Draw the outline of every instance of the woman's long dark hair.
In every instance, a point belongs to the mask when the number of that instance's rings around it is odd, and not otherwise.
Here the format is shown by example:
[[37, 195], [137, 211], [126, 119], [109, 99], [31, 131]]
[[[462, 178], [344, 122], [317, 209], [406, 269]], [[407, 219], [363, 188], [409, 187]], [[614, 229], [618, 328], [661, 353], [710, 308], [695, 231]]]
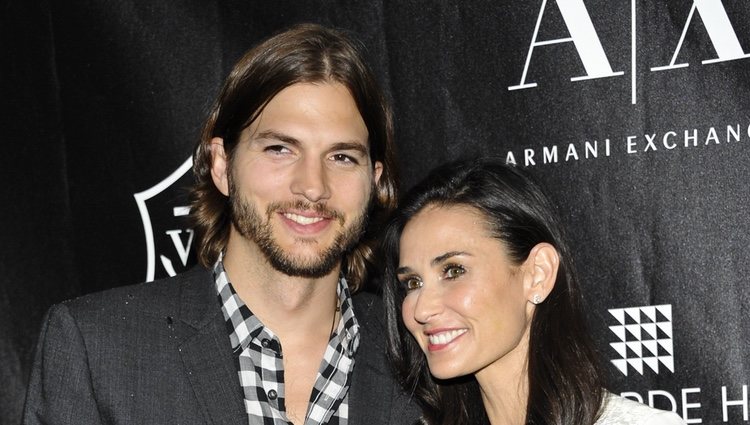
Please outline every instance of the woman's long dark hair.
[[521, 264], [534, 246], [545, 241], [555, 247], [560, 257], [560, 263], [554, 288], [543, 303], [537, 305], [531, 323], [528, 362], [528, 396], [526, 424], [543, 425], [592, 425], [598, 416], [603, 397], [602, 376], [591, 338], [582, 315], [581, 295], [571, 256], [553, 206], [540, 187], [526, 174], [496, 159], [450, 162], [434, 170], [408, 193], [386, 229], [383, 242], [385, 260], [384, 297], [386, 308], [388, 355], [403, 386], [412, 393], [423, 410], [423, 423], [430, 424], [470, 425], [488, 423], [477, 381], [471, 376], [442, 381], [431, 377], [423, 352], [404, 326], [400, 312], [405, 293], [397, 278], [400, 236], [407, 222], [427, 206], [466, 206], [474, 208], [485, 217], [495, 238], [502, 242], [514, 264]]

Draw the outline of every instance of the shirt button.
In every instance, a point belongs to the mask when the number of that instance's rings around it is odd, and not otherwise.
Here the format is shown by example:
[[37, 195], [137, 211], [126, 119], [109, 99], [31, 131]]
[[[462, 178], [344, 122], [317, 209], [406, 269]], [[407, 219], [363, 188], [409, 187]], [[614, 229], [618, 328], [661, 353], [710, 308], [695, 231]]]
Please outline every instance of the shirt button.
[[274, 400], [276, 399], [278, 395], [276, 391], [275, 390], [271, 390], [269, 391], [268, 391], [267, 395], [270, 400]]
[[268, 339], [264, 339], [261, 341], [261, 345], [265, 348], [269, 348], [271, 344], [271, 341]]

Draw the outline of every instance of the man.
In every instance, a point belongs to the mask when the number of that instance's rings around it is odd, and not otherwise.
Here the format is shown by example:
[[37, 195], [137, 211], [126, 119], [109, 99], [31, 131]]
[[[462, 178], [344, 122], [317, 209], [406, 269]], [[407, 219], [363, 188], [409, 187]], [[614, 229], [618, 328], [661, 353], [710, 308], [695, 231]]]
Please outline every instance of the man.
[[417, 416], [408, 396], [400, 392], [385, 363], [380, 304], [371, 294], [350, 295], [363, 285], [371, 251], [362, 239], [369, 217], [394, 208], [396, 188], [390, 110], [355, 45], [341, 33], [314, 25], [301, 25], [269, 39], [247, 53], [233, 69], [209, 117], [195, 154], [192, 214], [200, 240], [198, 257], [203, 266], [167, 280], [110, 290], [53, 306], [43, 327], [24, 411], [24, 423], [233, 424], [353, 424], [412, 423]]

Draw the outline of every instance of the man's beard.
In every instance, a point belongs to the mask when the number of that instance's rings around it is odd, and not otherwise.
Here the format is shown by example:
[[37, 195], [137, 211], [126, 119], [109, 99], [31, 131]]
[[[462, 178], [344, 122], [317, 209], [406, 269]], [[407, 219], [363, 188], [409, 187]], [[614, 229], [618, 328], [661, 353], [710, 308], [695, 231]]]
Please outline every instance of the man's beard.
[[[230, 183], [230, 199], [232, 223], [242, 236], [255, 242], [270, 264], [277, 270], [289, 276], [312, 278], [319, 278], [327, 275], [339, 264], [345, 254], [356, 246], [364, 232], [368, 221], [367, 204], [358, 216], [354, 217], [350, 226], [344, 227], [344, 219], [341, 213], [329, 209], [323, 204], [312, 204], [300, 200], [296, 202], [270, 204], [266, 210], [265, 221], [260, 215], [255, 205], [243, 198], [234, 185]], [[340, 223], [343, 228], [339, 231], [331, 245], [315, 258], [311, 258], [306, 260], [289, 254], [275, 240], [271, 223], [271, 217], [281, 211], [290, 209], [305, 210], [313, 210]], [[303, 244], [317, 244], [318, 242], [298, 238], [296, 243]]]

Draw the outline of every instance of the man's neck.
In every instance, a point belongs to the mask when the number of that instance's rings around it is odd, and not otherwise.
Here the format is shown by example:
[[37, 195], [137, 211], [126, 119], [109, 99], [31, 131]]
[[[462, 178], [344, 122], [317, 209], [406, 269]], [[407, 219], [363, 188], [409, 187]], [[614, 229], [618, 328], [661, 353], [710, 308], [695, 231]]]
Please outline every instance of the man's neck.
[[223, 263], [228, 278], [238, 295], [258, 319], [277, 336], [282, 344], [285, 406], [288, 418], [298, 423], [304, 422], [315, 380], [336, 322], [338, 301], [337, 290], [339, 266], [323, 277], [314, 279], [289, 276], [273, 268], [255, 244], [233, 233], [226, 248]]
[[240, 298], [263, 324], [274, 332], [284, 342], [287, 335], [315, 335], [330, 327], [332, 316], [338, 304], [337, 289], [340, 267], [336, 267], [328, 274], [320, 278], [306, 278], [287, 275], [273, 268], [266, 258], [254, 244], [235, 238], [234, 242], [230, 239], [223, 261], [229, 279]]

